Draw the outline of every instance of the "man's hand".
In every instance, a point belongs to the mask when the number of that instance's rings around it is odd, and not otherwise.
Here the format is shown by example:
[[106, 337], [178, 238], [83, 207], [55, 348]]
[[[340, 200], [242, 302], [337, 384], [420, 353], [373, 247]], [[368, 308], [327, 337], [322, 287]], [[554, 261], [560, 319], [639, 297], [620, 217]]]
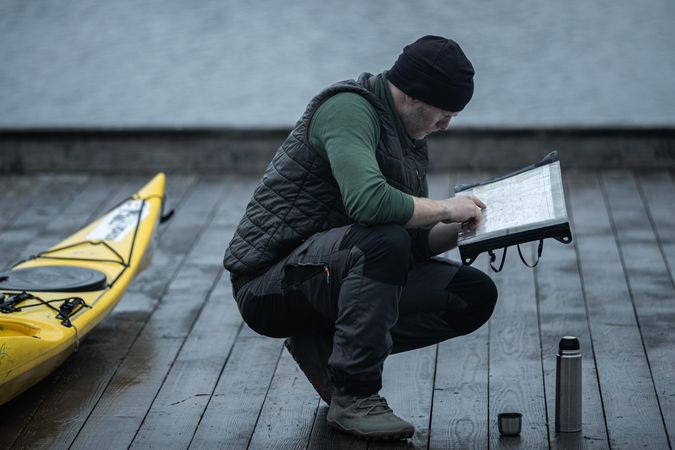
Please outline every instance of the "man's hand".
[[460, 223], [464, 229], [476, 229], [480, 225], [482, 218], [482, 209], [486, 208], [486, 205], [479, 199], [473, 196], [466, 196], [462, 195], [444, 200], [449, 204], [450, 218], [440, 221], [444, 223]]
[[458, 223], [470, 229], [475, 229], [480, 225], [482, 218], [481, 210], [487, 207], [479, 198], [471, 196], [461, 196], [440, 200], [433, 200], [426, 198], [413, 197], [414, 205], [413, 217], [405, 224], [405, 228], [415, 228], [426, 225], [441, 222], [448, 224], [451, 223]]

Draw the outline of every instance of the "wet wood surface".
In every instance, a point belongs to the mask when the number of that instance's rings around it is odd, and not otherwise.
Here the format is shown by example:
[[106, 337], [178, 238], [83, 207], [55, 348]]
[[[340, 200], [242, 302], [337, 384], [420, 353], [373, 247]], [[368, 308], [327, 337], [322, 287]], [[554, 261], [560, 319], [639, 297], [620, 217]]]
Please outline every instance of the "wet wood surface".
[[[672, 448], [675, 431], [675, 342], [671, 328], [675, 320], [675, 178], [671, 172], [565, 172], [568, 209], [575, 240], [570, 246], [547, 240], [540, 264], [534, 269], [523, 267], [514, 248], [509, 250], [504, 272], [491, 274], [501, 294], [491, 321], [475, 333], [426, 348], [389, 357], [385, 365], [383, 394], [397, 413], [415, 424], [415, 438], [397, 443], [368, 443], [332, 430], [325, 423], [327, 409], [279, 340], [259, 336], [243, 324], [232, 297], [229, 276], [221, 267], [222, 255], [256, 183], [257, 179], [235, 176], [168, 175], [169, 204], [177, 210], [173, 219], [161, 228], [159, 246], [152, 265], [133, 282], [113, 313], [86, 338], [80, 350], [43, 381], [0, 408], [0, 448], [308, 448], [312, 449], [449, 448]], [[0, 178], [0, 265], [5, 268], [54, 244], [97, 217], [143, 185], [147, 176], [42, 175]], [[571, 334], [579, 337], [583, 356], [583, 432], [568, 434], [555, 433], [555, 356], [559, 338]], [[431, 198], [445, 197], [455, 183], [477, 181], [487, 176], [483, 172], [431, 174], [429, 184]], [[501, 438], [497, 428], [497, 414], [511, 409], [523, 414], [523, 430], [518, 438]], [[487, 271], [487, 258], [481, 257], [473, 265]], [[534, 250], [527, 244], [523, 255], [530, 261]]]

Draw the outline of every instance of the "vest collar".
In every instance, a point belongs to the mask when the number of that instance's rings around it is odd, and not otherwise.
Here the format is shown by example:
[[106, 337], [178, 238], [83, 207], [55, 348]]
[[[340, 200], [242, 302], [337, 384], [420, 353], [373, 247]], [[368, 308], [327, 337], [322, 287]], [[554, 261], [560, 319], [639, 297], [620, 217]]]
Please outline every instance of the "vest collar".
[[378, 75], [372, 76], [368, 79], [367, 88], [377, 96], [391, 117], [397, 133], [400, 142], [403, 149], [415, 147], [415, 140], [408, 135], [406, 131], [403, 123], [396, 109], [392, 95], [387, 82], [387, 70]]

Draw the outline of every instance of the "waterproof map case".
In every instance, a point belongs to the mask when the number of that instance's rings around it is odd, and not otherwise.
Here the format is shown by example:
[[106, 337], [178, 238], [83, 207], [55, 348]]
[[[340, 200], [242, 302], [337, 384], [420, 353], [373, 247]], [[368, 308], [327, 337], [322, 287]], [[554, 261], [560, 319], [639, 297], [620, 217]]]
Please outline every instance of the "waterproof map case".
[[540, 241], [539, 252], [540, 257], [544, 239], [553, 238], [568, 245], [572, 241], [564, 195], [560, 166], [557, 151], [553, 151], [537, 163], [510, 174], [472, 185], [459, 185], [455, 187], [455, 195], [472, 195], [483, 201], [487, 206], [483, 213], [483, 219], [479, 228], [471, 231], [460, 231], [458, 238], [458, 246], [463, 264], [471, 264], [479, 254], [488, 251], [494, 262], [493, 250], [503, 248], [505, 253], [507, 247], [533, 241]]

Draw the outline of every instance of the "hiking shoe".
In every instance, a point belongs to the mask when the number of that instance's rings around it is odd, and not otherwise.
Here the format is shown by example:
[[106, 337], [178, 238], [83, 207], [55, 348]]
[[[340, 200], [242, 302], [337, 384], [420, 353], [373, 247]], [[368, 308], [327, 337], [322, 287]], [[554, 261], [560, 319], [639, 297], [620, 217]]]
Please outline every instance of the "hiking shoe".
[[332, 343], [330, 339], [319, 335], [304, 335], [287, 338], [284, 343], [286, 348], [310, 382], [323, 401], [330, 405], [334, 387], [328, 369], [328, 360], [332, 351]]
[[365, 397], [339, 394], [339, 391], [334, 391], [327, 415], [327, 423], [331, 427], [361, 438], [376, 440], [403, 439], [411, 438], [414, 433], [413, 425], [395, 415], [385, 399], [377, 394]]

